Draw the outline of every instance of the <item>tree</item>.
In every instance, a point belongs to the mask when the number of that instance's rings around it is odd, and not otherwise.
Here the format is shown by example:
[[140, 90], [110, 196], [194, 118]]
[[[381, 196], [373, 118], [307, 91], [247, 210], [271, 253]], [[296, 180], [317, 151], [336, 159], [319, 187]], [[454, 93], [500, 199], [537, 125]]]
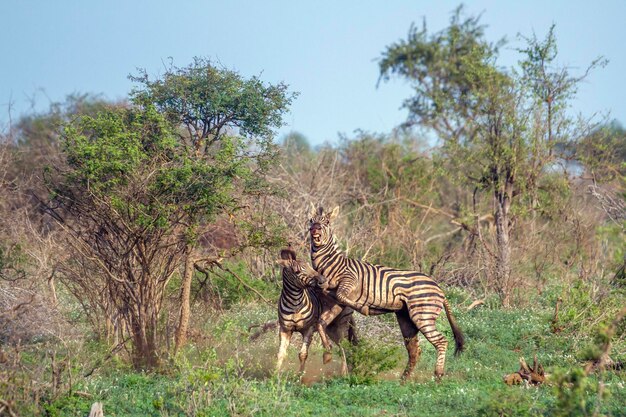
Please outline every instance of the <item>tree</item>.
[[[63, 133], [63, 150], [66, 166], [49, 171], [47, 180], [53, 198], [47, 208], [49, 212], [69, 234], [68, 242], [78, 256], [66, 262], [66, 272], [69, 287], [75, 286], [80, 290], [104, 290], [103, 296], [111, 300], [111, 313], [121, 318], [133, 341], [133, 364], [138, 369], [157, 367], [159, 348], [158, 321], [165, 287], [184, 256], [188, 241], [187, 211], [192, 210], [210, 218], [230, 202], [230, 195], [235, 179], [245, 174], [249, 168], [236, 157], [239, 147], [236, 139], [225, 139], [210, 165], [191, 159], [177, 141], [170, 125], [153, 106], [131, 109], [110, 109], [95, 116], [83, 116], [68, 124]], [[79, 272], [84, 264], [92, 268], [94, 276], [86, 277]], [[84, 300], [87, 296], [78, 294]]]
[[[77, 255], [65, 263], [65, 282], [83, 304], [91, 297], [110, 298], [113, 311], [103, 311], [112, 317], [120, 316], [133, 338], [133, 363], [137, 369], [155, 367], [158, 362], [157, 322], [164, 288], [174, 271], [181, 242], [175, 230], [180, 227], [176, 213], [167, 212], [172, 203], [160, 200], [167, 188], [162, 184], [169, 174], [166, 166], [175, 162], [174, 143], [166, 124], [155, 111], [145, 112], [110, 109], [94, 117], [83, 116], [70, 123], [63, 133], [63, 150], [66, 166], [48, 172], [47, 183], [53, 198], [47, 210], [69, 234], [68, 243]], [[71, 274], [82, 265], [94, 271], [93, 276], [85, 277], [80, 273]]]
[[595, 181], [602, 182], [607, 182], [626, 177], [626, 130], [616, 120], [608, 124], [600, 126], [594, 129], [587, 135], [585, 135], [579, 143], [574, 144], [574, 149], [568, 150], [576, 155], [576, 159], [582, 163], [589, 176]]
[[[296, 94], [288, 92], [286, 84], [266, 85], [257, 76], [246, 79], [236, 72], [216, 66], [206, 59], [195, 58], [192, 64], [181, 68], [171, 65], [162, 77], [151, 80], [145, 71], [129, 78], [139, 84], [132, 94], [132, 102], [142, 106], [154, 106], [175, 128], [175, 136], [187, 158], [199, 166], [208, 167], [225, 162], [220, 160], [225, 149], [231, 149], [231, 161], [239, 171], [236, 176], [238, 191], [234, 186], [229, 190], [228, 199], [215, 201], [215, 207], [233, 214], [242, 204], [235, 195], [246, 195], [258, 198], [271, 192], [270, 185], [263, 177], [277, 156], [277, 148], [273, 142], [274, 130], [283, 125], [282, 117]], [[184, 207], [185, 222], [188, 226], [187, 231], [186, 258], [180, 297], [181, 309], [175, 339], [176, 351], [185, 343], [190, 311], [190, 291], [194, 270], [199, 260], [195, 249], [202, 225], [206, 225], [205, 207], [192, 204]]]
[[70, 95], [61, 103], [53, 103], [47, 111], [24, 116], [10, 125], [6, 133], [0, 131], [0, 215], [0, 304], [4, 309], [0, 314], [1, 338], [8, 340], [20, 340], [25, 344], [31, 338], [44, 333], [59, 335], [63, 334], [62, 325], [63, 321], [58, 308], [56, 285], [59, 262], [66, 253], [49, 218], [43, 218], [39, 201], [46, 192], [41, 181], [41, 171], [44, 164], [58, 160], [60, 149], [59, 126], [80, 113], [95, 112], [97, 108], [104, 108], [104, 102], [88, 95]]
[[526, 48], [518, 50], [522, 57], [517, 68], [506, 70], [497, 65], [498, 51], [504, 41], [493, 44], [487, 42], [478, 17], [462, 18], [462, 8], [457, 8], [447, 28], [429, 36], [425, 22], [420, 30], [412, 25], [407, 38], [387, 47], [379, 63], [381, 79], [387, 80], [394, 76], [410, 80], [415, 94], [403, 104], [409, 113], [406, 126], [418, 125], [434, 132], [443, 144], [439, 151], [451, 176], [455, 176], [476, 195], [485, 192], [491, 194], [496, 231], [493, 271], [497, 290], [504, 306], [509, 306], [514, 284], [511, 275], [511, 237], [515, 222], [511, 209], [514, 205], [521, 211], [536, 211], [539, 206], [539, 187], [550, 187], [544, 180], [552, 174], [550, 168], [559, 164], [564, 156], [557, 151], [567, 142], [578, 139], [566, 110], [569, 101], [575, 94], [577, 85], [593, 68], [605, 63], [601, 60], [594, 61], [581, 76], [572, 76], [567, 69], [556, 66], [557, 50], [553, 27], [545, 39], [525, 38]]
[[[577, 156], [577, 160], [581, 162], [592, 181], [588, 189], [606, 215], [610, 222], [604, 229], [605, 234], [614, 235], [614, 240], [623, 241], [626, 233], [626, 130], [615, 121], [609, 124], [595, 129], [578, 143], [574, 151]], [[615, 281], [623, 285], [626, 280], [626, 251], [622, 245], [618, 245], [614, 255], [614, 259], [617, 263]]]

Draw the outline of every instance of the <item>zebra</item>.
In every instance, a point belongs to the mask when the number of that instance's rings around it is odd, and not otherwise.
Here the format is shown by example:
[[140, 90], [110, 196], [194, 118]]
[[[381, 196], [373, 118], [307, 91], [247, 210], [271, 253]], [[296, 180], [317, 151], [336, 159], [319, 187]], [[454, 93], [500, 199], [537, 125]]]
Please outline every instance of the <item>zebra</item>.
[[[448, 341], [435, 327], [436, 319], [444, 308], [456, 342], [455, 355], [461, 354], [464, 346], [464, 337], [453, 316], [448, 302], [443, 292], [435, 281], [428, 275], [415, 271], [402, 270], [368, 263], [347, 257], [340, 249], [330, 223], [338, 215], [339, 207], [326, 214], [321, 206], [317, 211], [313, 205], [309, 227], [311, 242], [311, 258], [313, 267], [319, 274], [318, 285], [326, 291], [334, 289], [334, 296], [339, 304], [351, 307], [365, 315], [395, 312], [409, 357], [408, 363], [403, 375], [403, 380], [410, 377], [421, 352], [417, 336], [419, 331], [437, 350], [435, 377], [438, 381], [443, 375]], [[320, 319], [321, 327], [332, 320], [334, 309], [323, 313]]]
[[[309, 349], [315, 330], [319, 331], [325, 349], [324, 356], [324, 363], [328, 363], [331, 359], [329, 338], [338, 345], [341, 340], [345, 338], [352, 344], [358, 343], [352, 309], [338, 306], [334, 300], [327, 296], [317, 287], [318, 275], [309, 265], [297, 260], [295, 252], [291, 249], [283, 249], [280, 254], [281, 258], [277, 262], [282, 268], [282, 274], [283, 286], [278, 304], [279, 344], [276, 371], [280, 372], [293, 331], [301, 333], [303, 341], [299, 355], [300, 365], [299, 371], [303, 374]], [[328, 327], [322, 328], [319, 321], [321, 312], [332, 309], [335, 318]], [[342, 374], [347, 374], [347, 366], [345, 352], [341, 349], [343, 359], [342, 366]]]

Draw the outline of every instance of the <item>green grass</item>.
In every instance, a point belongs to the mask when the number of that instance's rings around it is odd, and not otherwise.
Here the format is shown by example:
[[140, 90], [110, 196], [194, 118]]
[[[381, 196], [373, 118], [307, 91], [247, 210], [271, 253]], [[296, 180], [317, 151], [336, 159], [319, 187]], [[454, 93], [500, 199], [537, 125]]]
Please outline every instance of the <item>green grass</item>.
[[[432, 381], [413, 382], [402, 385], [396, 381], [385, 381], [364, 385], [352, 385], [344, 378], [335, 378], [307, 387], [292, 376], [281, 380], [270, 378], [264, 380], [248, 379], [222, 379], [204, 384], [191, 384], [178, 378], [127, 374], [122, 376], [101, 379], [86, 386], [104, 404], [106, 416], [182, 416], [187, 415], [210, 416], [232, 415], [285, 416], [312, 416], [323, 415], [366, 416], [395, 415], [419, 416], [534, 415], [555, 415], [555, 388], [548, 386], [529, 389], [505, 386], [499, 378], [484, 380], [449, 378], [440, 383]], [[604, 400], [601, 411], [605, 414], [623, 416], [626, 397], [620, 376], [612, 376], [606, 381], [613, 389], [611, 398]], [[88, 412], [91, 401], [74, 396], [57, 401], [53, 407], [49, 407], [50, 415], [83, 416]], [[585, 399], [592, 411], [597, 397], [590, 392]]]
[[[549, 327], [551, 316], [550, 309], [502, 310], [479, 307], [467, 313], [455, 308], [456, 319], [466, 335], [466, 351], [459, 357], [454, 358], [450, 347], [446, 367], [446, 376], [440, 384], [432, 379], [435, 351], [424, 339], [420, 340], [423, 352], [413, 380], [403, 385], [398, 382], [406, 361], [404, 347], [398, 350], [397, 366], [372, 380], [338, 376], [338, 354], [330, 365], [321, 366], [321, 349], [317, 342], [312, 349], [304, 385], [296, 375], [298, 340], [289, 348], [287, 370], [278, 378], [272, 373], [278, 340], [274, 332], [269, 332], [253, 343], [248, 340], [247, 326], [274, 318], [275, 312], [270, 306], [247, 302], [221, 315], [210, 316], [205, 325], [206, 340], [192, 342], [163, 374], [141, 374], [112, 366], [104, 367], [92, 376], [78, 381], [74, 388], [92, 396], [66, 395], [47, 405], [47, 416], [86, 416], [93, 401], [103, 401], [106, 416], [287, 416], [330, 415], [353, 416], [475, 416], [593, 415], [598, 399], [598, 375], [593, 374], [580, 382], [577, 346], [585, 345], [580, 339], [567, 334], [551, 334]], [[557, 383], [527, 389], [521, 386], [508, 387], [502, 381], [503, 375], [517, 370], [520, 355], [531, 360], [535, 353], [548, 372], [558, 376], [563, 383], [559, 391]], [[392, 317], [357, 318], [361, 334], [372, 346], [403, 346]], [[605, 372], [602, 378], [609, 396], [602, 396], [600, 410], [603, 415], [626, 416], [625, 372]], [[439, 319], [438, 326], [452, 342], [452, 335], [445, 319]]]

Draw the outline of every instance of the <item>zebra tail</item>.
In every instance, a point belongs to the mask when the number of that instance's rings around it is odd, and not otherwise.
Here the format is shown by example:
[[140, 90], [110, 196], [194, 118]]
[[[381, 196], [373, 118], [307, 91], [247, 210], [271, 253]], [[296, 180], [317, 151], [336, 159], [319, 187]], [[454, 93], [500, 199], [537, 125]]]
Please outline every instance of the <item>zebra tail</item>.
[[444, 299], [444, 306], [448, 320], [450, 324], [453, 334], [455, 341], [455, 356], [459, 355], [463, 352], [464, 346], [464, 337], [452, 313], [447, 299]]

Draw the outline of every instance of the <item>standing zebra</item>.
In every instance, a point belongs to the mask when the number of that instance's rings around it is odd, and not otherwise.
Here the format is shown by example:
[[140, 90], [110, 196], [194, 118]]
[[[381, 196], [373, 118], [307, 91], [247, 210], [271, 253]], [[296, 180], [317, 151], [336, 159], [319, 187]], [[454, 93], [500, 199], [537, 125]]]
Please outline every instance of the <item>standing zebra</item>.
[[[290, 249], [283, 249], [281, 253], [281, 259], [277, 261], [282, 267], [282, 275], [283, 285], [278, 307], [278, 321], [280, 329], [280, 343], [276, 368], [279, 372], [292, 336], [294, 331], [301, 333], [303, 338], [302, 347], [299, 354], [300, 366], [300, 372], [303, 372], [308, 354], [309, 347], [315, 330], [319, 330], [325, 348], [324, 363], [330, 362], [330, 346], [326, 334], [338, 345], [341, 339], [346, 338], [353, 344], [357, 343], [354, 320], [352, 316], [352, 309], [339, 306], [317, 287], [318, 275], [309, 265], [297, 260], [295, 252]], [[322, 328], [319, 321], [321, 313], [332, 308], [334, 321], [327, 327]], [[342, 366], [342, 373], [348, 372], [345, 355], [342, 350], [343, 361]]]
[[[335, 296], [339, 304], [348, 306], [366, 315], [395, 312], [410, 357], [403, 378], [407, 378], [411, 375], [420, 352], [417, 336], [419, 330], [437, 350], [435, 376], [438, 380], [444, 373], [445, 357], [448, 341], [435, 327], [436, 320], [444, 307], [456, 342], [455, 354], [459, 354], [463, 348], [463, 336], [451, 313], [449, 304], [442, 290], [432, 278], [419, 272], [400, 270], [348, 258], [340, 249], [331, 227], [331, 220], [338, 215], [338, 206], [330, 213], [325, 213], [321, 207], [316, 211], [314, 206], [310, 221], [311, 255], [313, 267], [322, 277], [318, 284], [324, 289], [336, 289]], [[329, 311], [321, 315], [320, 320], [322, 327], [333, 319], [333, 311]]]

